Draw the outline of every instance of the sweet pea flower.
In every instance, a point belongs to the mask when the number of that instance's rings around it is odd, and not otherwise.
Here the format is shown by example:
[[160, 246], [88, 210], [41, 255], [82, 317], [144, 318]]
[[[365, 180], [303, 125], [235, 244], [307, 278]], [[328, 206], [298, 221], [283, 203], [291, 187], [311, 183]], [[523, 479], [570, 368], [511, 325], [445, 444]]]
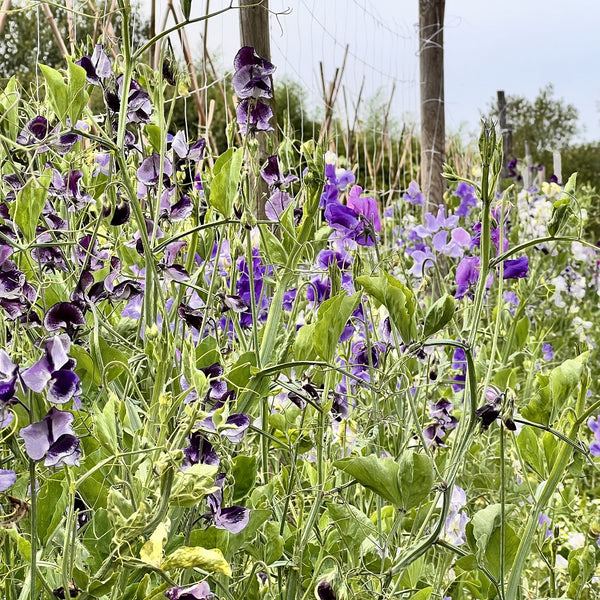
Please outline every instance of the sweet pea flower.
[[597, 417], [593, 417], [588, 420], [588, 425], [589, 429], [593, 432], [595, 439], [590, 445], [589, 449], [591, 454], [596, 457], [600, 456], [600, 418], [598, 415]]
[[12, 470], [8, 470], [0, 469], [0, 492], [3, 492], [10, 488], [16, 481], [17, 477], [16, 473]]
[[424, 199], [423, 194], [422, 194], [418, 185], [415, 181], [411, 181], [407, 190], [403, 195], [403, 200], [411, 204], [421, 206], [423, 205]]
[[110, 77], [112, 73], [112, 67], [110, 59], [104, 50], [101, 44], [96, 44], [93, 52], [91, 56], [84, 56], [75, 63], [85, 69], [87, 82], [96, 86], [101, 86], [101, 79], [105, 79]]
[[215, 485], [218, 489], [207, 497], [207, 505], [212, 514], [214, 525], [217, 529], [222, 529], [234, 534], [240, 532], [248, 525], [250, 516], [250, 510], [241, 506], [222, 507], [223, 501], [223, 490], [225, 477], [225, 473], [219, 473], [216, 478]]
[[58, 467], [64, 465], [78, 466], [81, 453], [79, 441], [75, 436], [71, 423], [75, 418], [70, 412], [62, 411], [52, 407], [48, 413], [39, 421], [21, 429], [19, 434], [24, 441], [27, 455], [36, 462], [45, 458], [44, 465]]
[[207, 582], [200, 582], [187, 587], [181, 587], [177, 586], [169, 588], [165, 591], [165, 595], [168, 600], [208, 600], [214, 597]]

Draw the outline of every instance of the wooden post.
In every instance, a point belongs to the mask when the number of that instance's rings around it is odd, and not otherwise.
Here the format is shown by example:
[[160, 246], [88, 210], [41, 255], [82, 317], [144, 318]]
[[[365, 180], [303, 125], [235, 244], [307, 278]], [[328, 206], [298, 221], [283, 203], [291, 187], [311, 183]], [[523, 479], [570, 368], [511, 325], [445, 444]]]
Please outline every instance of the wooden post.
[[553, 151], [553, 172], [557, 179], [557, 183], [562, 186], [562, 162], [561, 155], [560, 151]]
[[5, 26], [8, 15], [8, 11], [10, 11], [12, 2], [9, 0], [4, 0], [0, 9], [0, 34], [1, 34]]
[[505, 180], [509, 177], [508, 168], [508, 163], [513, 157], [513, 151], [512, 128], [510, 124], [507, 124], [506, 117], [506, 101], [504, 91], [500, 90], [497, 93], [498, 109], [500, 130], [503, 140], [503, 161], [500, 181]]
[[[239, 0], [240, 30], [240, 36], [241, 46], [250, 46], [254, 48], [256, 53], [271, 62], [269, 22], [269, 0]], [[277, 127], [275, 113], [275, 102], [271, 100], [271, 106], [273, 110], [273, 116], [271, 123], [275, 132], [258, 132], [256, 136], [259, 149], [258, 156], [261, 164], [266, 162], [269, 154], [268, 147], [268, 135], [275, 141], [276, 137], [275, 133]], [[266, 219], [265, 208], [268, 197], [268, 185], [261, 177], [257, 177], [254, 186], [257, 192], [256, 205], [257, 212], [256, 216], [259, 220]], [[271, 86], [273, 89], [273, 83], [271, 79]]]
[[425, 211], [443, 203], [443, 195], [445, 188], [445, 181], [442, 176], [443, 166], [445, 159], [445, 127], [443, 35], [445, 0], [419, 0], [419, 41], [421, 109], [421, 187], [425, 199], [424, 206]]

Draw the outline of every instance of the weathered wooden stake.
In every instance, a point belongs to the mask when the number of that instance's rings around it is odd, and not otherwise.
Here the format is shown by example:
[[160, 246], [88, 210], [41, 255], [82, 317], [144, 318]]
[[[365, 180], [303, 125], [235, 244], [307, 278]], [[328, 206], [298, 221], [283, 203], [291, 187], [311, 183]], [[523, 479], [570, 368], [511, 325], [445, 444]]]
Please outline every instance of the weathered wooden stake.
[[419, 0], [419, 36], [421, 115], [421, 185], [425, 200], [424, 211], [443, 203], [443, 195], [445, 188], [445, 181], [442, 176], [443, 166], [445, 159], [445, 124], [443, 35], [445, 0]]
[[[257, 54], [271, 62], [269, 22], [269, 0], [239, 0], [240, 30], [241, 46], [250, 46], [254, 48]], [[266, 219], [265, 208], [268, 197], [268, 187], [262, 177], [256, 177], [255, 188], [257, 192], [256, 206], [257, 212], [255, 216], [259, 219]], [[259, 148], [258, 156], [261, 163], [267, 162], [268, 154], [268, 132], [258, 132], [256, 136]], [[276, 131], [275, 104], [272, 100], [271, 104], [274, 115], [270, 122], [275, 131], [271, 133], [272, 140], [276, 139]]]

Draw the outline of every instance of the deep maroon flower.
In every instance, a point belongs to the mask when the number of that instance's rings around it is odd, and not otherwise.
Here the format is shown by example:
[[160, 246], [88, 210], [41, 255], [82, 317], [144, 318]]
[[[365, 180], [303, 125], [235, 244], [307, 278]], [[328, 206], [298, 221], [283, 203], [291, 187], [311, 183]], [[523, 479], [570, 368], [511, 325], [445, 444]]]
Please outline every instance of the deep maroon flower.
[[204, 464], [217, 466], [220, 464], [220, 460], [209, 441], [204, 436], [201, 432], [196, 431], [192, 433], [189, 439], [189, 445], [183, 449], [184, 457], [183, 470], [195, 464]]
[[47, 312], [44, 318], [44, 325], [49, 332], [56, 331], [63, 329], [70, 335], [75, 332], [76, 328], [83, 326], [87, 324], [84, 316], [80, 308], [71, 302], [59, 302], [51, 307]]
[[234, 64], [235, 72], [232, 82], [235, 92], [239, 99], [256, 98], [273, 98], [270, 77], [277, 67], [257, 54], [253, 47], [245, 46], [240, 49], [234, 59]]
[[504, 395], [498, 389], [493, 386], [487, 388], [485, 395], [485, 403], [474, 412], [480, 420], [481, 431], [487, 430], [501, 414]]
[[317, 586], [317, 596], [319, 600], [337, 600], [337, 597], [330, 582], [326, 579], [322, 579]]
[[78, 466], [81, 453], [79, 441], [75, 436], [71, 423], [75, 420], [71, 412], [61, 411], [52, 407], [48, 413], [39, 421], [21, 429], [19, 434], [24, 441], [27, 455], [33, 460], [38, 461], [45, 458], [44, 465], [60, 467], [64, 464]]

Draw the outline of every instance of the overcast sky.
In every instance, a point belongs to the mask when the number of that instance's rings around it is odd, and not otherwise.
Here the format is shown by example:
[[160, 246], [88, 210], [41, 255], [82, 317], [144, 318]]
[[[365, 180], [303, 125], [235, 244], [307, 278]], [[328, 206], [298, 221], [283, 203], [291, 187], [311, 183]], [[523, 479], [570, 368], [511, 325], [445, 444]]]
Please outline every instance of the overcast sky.
[[[499, 90], [533, 99], [541, 88], [551, 82], [555, 88], [555, 95], [576, 106], [580, 115], [580, 141], [600, 141], [600, 52], [597, 41], [600, 22], [600, 1], [594, 0], [446, 0], [445, 37], [446, 122], [449, 131], [478, 132], [480, 115]], [[281, 15], [271, 17], [272, 60], [277, 66], [276, 75], [301, 82], [313, 103], [318, 105], [321, 95], [319, 61], [323, 63], [325, 79], [329, 82], [342, 62], [347, 44], [349, 49], [343, 82], [347, 105], [352, 107], [362, 84], [367, 98], [379, 95], [387, 100], [394, 85], [393, 113], [397, 118], [418, 119], [418, 0], [270, 0], [270, 8]], [[232, 11], [209, 21], [208, 48], [222, 67], [229, 68], [239, 45], [238, 11]], [[196, 27], [191, 36], [194, 53], [200, 57], [201, 29]], [[201, 16], [207, 1], [193, 0], [191, 16]], [[229, 0], [210, 0], [211, 12], [229, 4]], [[157, 0], [158, 12], [162, 14], [167, 1]], [[344, 98], [340, 96], [338, 106], [343, 108]]]

